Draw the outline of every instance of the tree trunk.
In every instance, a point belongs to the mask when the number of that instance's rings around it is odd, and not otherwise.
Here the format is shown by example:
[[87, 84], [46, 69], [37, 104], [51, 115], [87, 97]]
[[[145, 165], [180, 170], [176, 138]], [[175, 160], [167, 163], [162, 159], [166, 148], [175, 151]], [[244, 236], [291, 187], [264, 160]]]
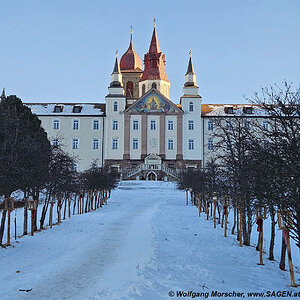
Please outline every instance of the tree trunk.
[[234, 208], [234, 221], [231, 232], [232, 236], [235, 232], [235, 228], [237, 223], [236, 218], [237, 220], [236, 216], [237, 216], [236, 208]]
[[84, 210], [86, 214], [88, 212], [88, 208], [89, 198], [89, 194], [87, 193], [85, 205], [85, 210]]
[[75, 215], [76, 204], [77, 198], [77, 194], [74, 195], [74, 200], [73, 211], [73, 215]]
[[5, 223], [7, 211], [3, 209], [2, 212], [1, 224], [0, 229], [0, 245], [2, 245], [3, 238], [5, 227]]
[[282, 232], [282, 242], [281, 253], [281, 257], [279, 267], [280, 269], [285, 271], [285, 263], [286, 251], [286, 247], [285, 240], [283, 236], [283, 229]]
[[224, 226], [224, 219], [225, 215], [224, 214], [224, 210], [222, 210], [222, 217], [221, 228], [225, 227]]
[[27, 235], [28, 233], [28, 206], [28, 200], [26, 195], [26, 198], [24, 194], [24, 210], [23, 227], [23, 235]]
[[218, 202], [217, 206], [218, 216], [218, 224], [221, 224], [221, 219], [220, 206]]
[[67, 198], [65, 198], [64, 201], [64, 211], [63, 220], [65, 220], [66, 216], [67, 202]]
[[275, 218], [275, 214], [274, 209], [271, 205], [270, 209], [271, 223], [271, 237], [269, 251], [269, 257], [268, 259], [273, 261], [274, 259], [274, 254], [275, 236], [275, 224], [276, 226]]
[[48, 208], [51, 197], [50, 191], [45, 199], [45, 203], [44, 203], [42, 212], [40, 222], [40, 229], [43, 229], [44, 227], [44, 223], [46, 216], [46, 215]]
[[236, 217], [237, 219], [237, 241], [239, 241], [239, 237], [240, 225], [240, 215], [237, 208], [236, 207], [237, 213]]

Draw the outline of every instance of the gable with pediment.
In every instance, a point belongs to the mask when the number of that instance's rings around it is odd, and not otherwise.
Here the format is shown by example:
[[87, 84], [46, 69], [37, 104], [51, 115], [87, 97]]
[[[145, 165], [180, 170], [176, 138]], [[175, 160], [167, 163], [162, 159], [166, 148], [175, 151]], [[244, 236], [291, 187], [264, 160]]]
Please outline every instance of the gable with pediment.
[[127, 112], [134, 113], [182, 113], [182, 112], [176, 105], [166, 98], [160, 93], [153, 89], [147, 93], [130, 106], [127, 110]]

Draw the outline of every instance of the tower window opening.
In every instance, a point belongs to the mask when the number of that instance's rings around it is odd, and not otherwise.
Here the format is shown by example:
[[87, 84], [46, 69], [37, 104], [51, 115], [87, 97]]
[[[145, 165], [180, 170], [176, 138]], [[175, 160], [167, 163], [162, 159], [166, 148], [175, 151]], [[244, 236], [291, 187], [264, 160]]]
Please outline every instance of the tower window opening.
[[192, 112], [195, 110], [192, 108], [194, 108], [193, 103], [194, 102], [190, 102], [189, 105], [189, 111]]
[[157, 84], [156, 83], [152, 83], [152, 88], [158, 89], [157, 88]]
[[133, 94], [134, 86], [132, 81], [128, 81], [126, 85], [126, 97], [133, 97]]
[[145, 91], [146, 87], [144, 83], [142, 86], [142, 95], [146, 94], [145, 93]]

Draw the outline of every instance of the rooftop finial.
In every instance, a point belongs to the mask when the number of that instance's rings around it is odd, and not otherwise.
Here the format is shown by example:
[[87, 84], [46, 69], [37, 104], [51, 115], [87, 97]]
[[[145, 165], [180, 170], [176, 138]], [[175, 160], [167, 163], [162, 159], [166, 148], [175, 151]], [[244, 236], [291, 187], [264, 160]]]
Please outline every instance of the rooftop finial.
[[190, 48], [189, 52], [189, 56], [192, 57], [192, 52]]
[[154, 24], [154, 27], [156, 27], [156, 18], [154, 16], [154, 22], [153, 20]]
[[131, 24], [130, 29], [131, 29], [130, 32], [132, 36], [133, 33], [133, 26]]
[[116, 57], [118, 57], [118, 50], [116, 50], [115, 55], [116, 53]]

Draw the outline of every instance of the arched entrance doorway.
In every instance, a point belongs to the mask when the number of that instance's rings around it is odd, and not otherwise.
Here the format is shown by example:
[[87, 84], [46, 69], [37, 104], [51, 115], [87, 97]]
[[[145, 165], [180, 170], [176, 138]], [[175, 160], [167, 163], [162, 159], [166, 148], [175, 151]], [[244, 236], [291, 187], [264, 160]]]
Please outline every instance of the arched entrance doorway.
[[147, 179], [147, 180], [152, 181], [156, 181], [157, 180], [157, 176], [154, 172], [150, 172], [149, 174], [148, 172]]

